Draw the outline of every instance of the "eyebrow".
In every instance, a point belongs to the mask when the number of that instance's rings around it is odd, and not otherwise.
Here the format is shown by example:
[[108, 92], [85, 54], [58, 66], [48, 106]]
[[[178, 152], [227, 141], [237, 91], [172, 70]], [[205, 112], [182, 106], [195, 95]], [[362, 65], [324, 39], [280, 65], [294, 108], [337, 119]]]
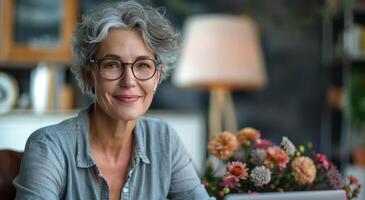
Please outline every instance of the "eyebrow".
[[[122, 60], [122, 59], [119, 55], [113, 54], [107, 54], [101, 59], [108, 58], [113, 58], [117, 59]], [[139, 56], [135, 58], [135, 60], [142, 59], [154, 59], [146, 55], [141, 55], [143, 56]]]

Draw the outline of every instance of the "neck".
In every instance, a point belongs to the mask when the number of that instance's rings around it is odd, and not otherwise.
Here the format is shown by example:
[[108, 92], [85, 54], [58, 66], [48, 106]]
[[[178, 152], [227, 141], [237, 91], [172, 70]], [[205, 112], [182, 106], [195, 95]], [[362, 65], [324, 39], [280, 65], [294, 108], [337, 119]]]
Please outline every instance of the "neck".
[[89, 138], [92, 149], [100, 152], [114, 160], [118, 160], [121, 155], [131, 152], [133, 144], [133, 130], [137, 120], [131, 121], [116, 120], [111, 118], [107, 115], [95, 104], [94, 109], [90, 114], [90, 129]]

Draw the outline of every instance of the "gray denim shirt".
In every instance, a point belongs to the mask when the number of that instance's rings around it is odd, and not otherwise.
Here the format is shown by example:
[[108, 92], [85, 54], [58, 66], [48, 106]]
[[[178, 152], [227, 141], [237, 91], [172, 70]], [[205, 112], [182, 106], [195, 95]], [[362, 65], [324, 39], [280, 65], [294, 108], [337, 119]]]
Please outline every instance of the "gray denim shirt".
[[[109, 192], [108, 185], [92, 157], [89, 141], [89, 112], [91, 108], [81, 111], [77, 117], [66, 120], [58, 124], [39, 129], [31, 135], [27, 142], [22, 161], [20, 172], [13, 182], [17, 190], [16, 199], [38, 199], [51, 200], [58, 199], [77, 200], [81, 199], [90, 200], [109, 200]], [[149, 200], [172, 199], [202, 200], [209, 199], [208, 195], [199, 178], [183, 145], [175, 131], [164, 122], [158, 119], [141, 117], [136, 124], [134, 131], [135, 136], [134, 155], [128, 170], [128, 176], [124, 186], [121, 190], [121, 200], [133, 199]]]

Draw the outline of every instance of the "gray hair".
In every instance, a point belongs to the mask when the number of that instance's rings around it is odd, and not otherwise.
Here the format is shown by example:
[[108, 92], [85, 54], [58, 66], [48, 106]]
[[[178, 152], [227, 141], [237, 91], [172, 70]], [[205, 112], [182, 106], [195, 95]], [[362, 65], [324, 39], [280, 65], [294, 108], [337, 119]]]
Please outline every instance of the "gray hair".
[[155, 53], [164, 65], [161, 73], [160, 82], [167, 77], [172, 65], [176, 59], [176, 54], [178, 47], [178, 39], [179, 35], [174, 29], [169, 21], [155, 9], [149, 6], [144, 6], [134, 1], [121, 1], [119, 2], [105, 3], [94, 9], [89, 14], [82, 17], [81, 23], [79, 23], [73, 35], [72, 45], [73, 61], [71, 69], [75, 76], [83, 93], [92, 94], [92, 89], [88, 84], [86, 75], [86, 71], [90, 70], [89, 60], [94, 56], [99, 44], [106, 39], [109, 31], [114, 28], [129, 29], [137, 30], [141, 35], [148, 49]]

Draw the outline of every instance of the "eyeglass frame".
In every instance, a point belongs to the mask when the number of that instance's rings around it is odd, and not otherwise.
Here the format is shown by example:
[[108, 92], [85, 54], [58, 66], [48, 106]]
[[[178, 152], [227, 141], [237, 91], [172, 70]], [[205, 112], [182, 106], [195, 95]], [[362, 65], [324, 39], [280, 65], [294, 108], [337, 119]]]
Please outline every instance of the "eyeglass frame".
[[[130, 66], [133, 76], [133, 77], [137, 79], [137, 80], [144, 81], [151, 79], [156, 73], [159, 69], [159, 67], [162, 63], [159, 57], [160, 56], [156, 56], [156, 59], [148, 58], [140, 58], [135, 60], [131, 63], [124, 63], [121, 59], [114, 57], [106, 57], [99, 59], [93, 58], [89, 59], [89, 63], [92, 64], [97, 64], [99, 73], [100, 73], [100, 66], [103, 61], [109, 59], [115, 60], [120, 62], [122, 67], [122, 71], [118, 78], [112, 79], [110, 79], [103, 77], [104, 79], [112, 81], [120, 79], [124, 74], [125, 70], [125, 66], [128, 65]], [[143, 60], [149, 60], [153, 62], [155, 66], [155, 69], [151, 77], [144, 79], [137, 78], [134, 72], [133, 67], [134, 66], [136, 62], [140, 61]]]

